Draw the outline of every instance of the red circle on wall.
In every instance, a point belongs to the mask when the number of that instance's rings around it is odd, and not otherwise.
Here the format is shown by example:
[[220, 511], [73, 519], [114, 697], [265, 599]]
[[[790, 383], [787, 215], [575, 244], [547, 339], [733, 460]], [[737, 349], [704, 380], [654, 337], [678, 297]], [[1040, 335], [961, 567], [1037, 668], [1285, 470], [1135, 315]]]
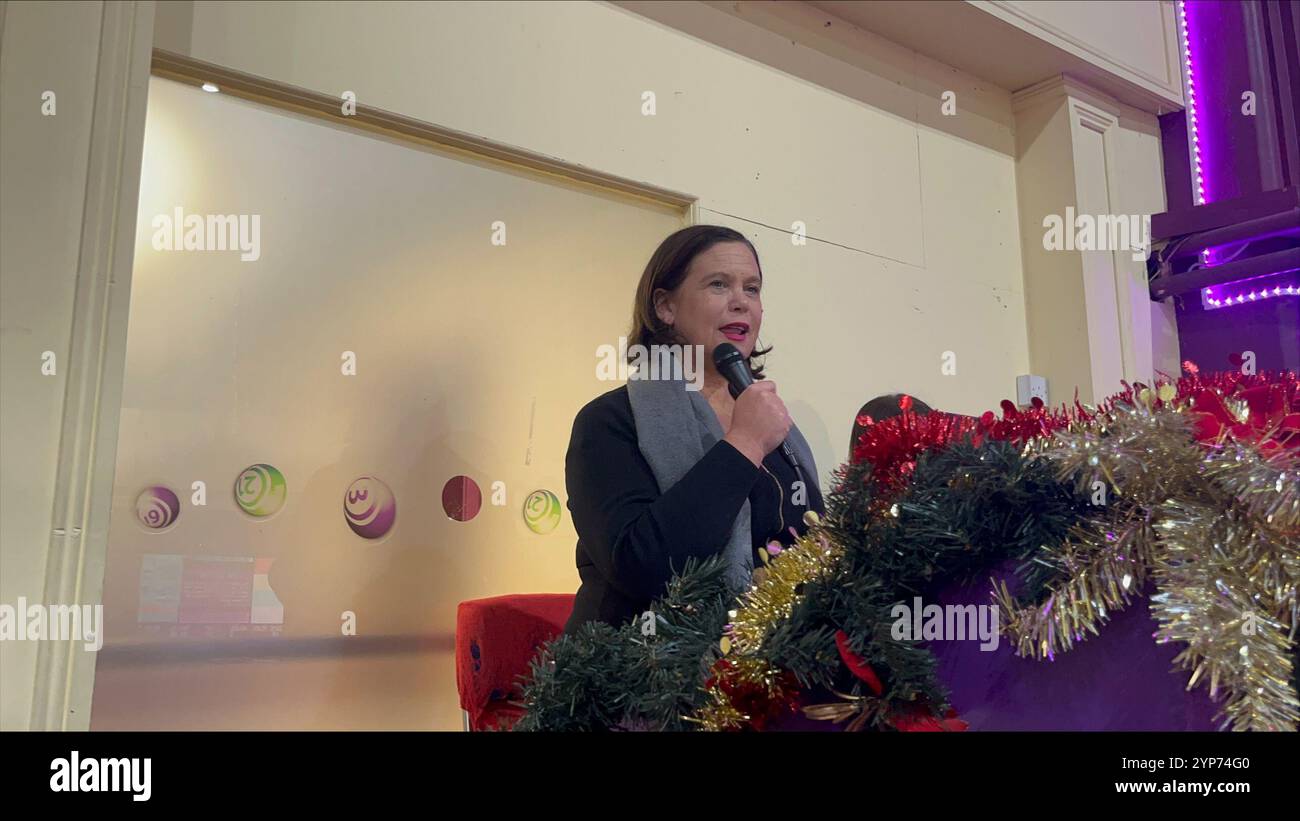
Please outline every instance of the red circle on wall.
[[468, 521], [474, 518], [480, 511], [482, 502], [481, 490], [474, 480], [464, 475], [458, 475], [448, 480], [442, 491], [442, 505], [447, 516], [456, 521]]

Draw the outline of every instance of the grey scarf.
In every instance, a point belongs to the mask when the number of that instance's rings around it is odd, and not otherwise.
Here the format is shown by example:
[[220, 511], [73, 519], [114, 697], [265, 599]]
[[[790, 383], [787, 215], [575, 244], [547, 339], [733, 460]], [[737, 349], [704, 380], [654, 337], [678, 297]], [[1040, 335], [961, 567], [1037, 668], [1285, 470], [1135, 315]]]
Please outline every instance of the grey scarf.
[[[687, 390], [684, 378], [637, 379], [635, 373], [630, 375], [627, 387], [640, 450], [650, 466], [662, 493], [677, 483], [724, 435], [716, 415], [701, 391]], [[751, 587], [754, 567], [751, 528], [751, 507], [748, 499], [740, 509], [724, 551], [728, 565], [726, 580], [737, 595]], [[816, 468], [810, 448], [797, 428], [792, 426], [787, 441], [801, 465], [805, 482], [817, 484]]]

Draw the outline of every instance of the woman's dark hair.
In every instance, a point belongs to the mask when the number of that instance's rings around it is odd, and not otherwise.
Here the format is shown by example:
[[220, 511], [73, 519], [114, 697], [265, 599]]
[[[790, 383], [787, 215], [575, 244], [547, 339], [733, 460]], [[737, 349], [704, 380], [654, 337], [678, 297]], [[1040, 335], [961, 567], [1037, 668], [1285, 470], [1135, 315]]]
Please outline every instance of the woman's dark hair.
[[[683, 281], [694, 258], [720, 242], [739, 242], [745, 244], [753, 254], [761, 279], [762, 271], [758, 254], [752, 243], [742, 234], [730, 228], [713, 225], [697, 225], [678, 230], [663, 240], [648, 261], [637, 287], [633, 309], [632, 324], [628, 339], [630, 345], [639, 344], [649, 349], [651, 345], [688, 344], [684, 338], [660, 319], [655, 311], [654, 294], [658, 290], [674, 291]], [[763, 366], [754, 362], [770, 352], [773, 348], [760, 349], [755, 339], [755, 349], [747, 360], [755, 379], [763, 379]]]
[[[885, 394], [872, 399], [863, 405], [855, 418], [855, 422], [851, 437], [849, 452], [852, 453], [866, 427], [859, 423], [857, 419], [864, 415], [870, 416], [876, 422], [902, 414], [899, 402], [904, 394]], [[912, 395], [912, 410], [919, 415], [928, 415], [932, 410], [928, 405]]]

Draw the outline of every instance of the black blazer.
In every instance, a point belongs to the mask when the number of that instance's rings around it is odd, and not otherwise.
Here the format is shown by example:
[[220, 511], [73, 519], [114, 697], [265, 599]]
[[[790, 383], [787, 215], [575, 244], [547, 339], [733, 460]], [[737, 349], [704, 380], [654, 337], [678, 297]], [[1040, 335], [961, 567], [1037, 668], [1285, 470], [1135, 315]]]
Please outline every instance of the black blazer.
[[762, 471], [725, 440], [715, 443], [683, 478], [661, 495], [652, 470], [640, 451], [626, 386], [605, 393], [584, 406], [575, 419], [566, 459], [567, 504], [579, 537], [575, 558], [581, 583], [565, 633], [571, 633], [588, 620], [597, 620], [618, 626], [645, 611], [690, 556], [705, 558], [719, 552], [728, 541], [734, 520], [745, 500], [751, 500], [751, 534], [755, 549], [775, 538], [786, 546], [795, 540], [788, 527], [801, 535], [806, 529], [801, 516], [808, 508], [824, 513], [822, 497], [811, 476], [805, 505], [795, 505], [790, 490], [797, 476], [776, 450], [765, 458]]

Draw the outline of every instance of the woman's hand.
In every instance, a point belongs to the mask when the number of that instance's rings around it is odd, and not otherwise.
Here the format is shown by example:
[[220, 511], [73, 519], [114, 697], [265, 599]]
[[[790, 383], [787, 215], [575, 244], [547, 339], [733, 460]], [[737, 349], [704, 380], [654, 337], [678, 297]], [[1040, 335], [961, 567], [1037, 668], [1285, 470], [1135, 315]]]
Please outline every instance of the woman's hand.
[[769, 380], [761, 380], [754, 383], [744, 390], [735, 401], [730, 428], [723, 438], [753, 462], [756, 466], [760, 466], [765, 455], [773, 450], [786, 438], [792, 425], [792, 421], [783, 402], [777, 394], [775, 384]]

